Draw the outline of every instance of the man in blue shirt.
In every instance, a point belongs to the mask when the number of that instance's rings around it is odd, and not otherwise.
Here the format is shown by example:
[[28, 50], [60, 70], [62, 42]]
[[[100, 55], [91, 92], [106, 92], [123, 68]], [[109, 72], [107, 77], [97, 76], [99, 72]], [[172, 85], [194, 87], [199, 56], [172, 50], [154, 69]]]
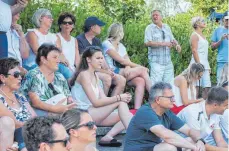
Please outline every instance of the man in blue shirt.
[[220, 74], [224, 65], [227, 63], [228, 63], [228, 48], [229, 30], [228, 22], [229, 16], [229, 12], [225, 13], [223, 20], [223, 23], [224, 25], [217, 28], [214, 32], [211, 39], [212, 41], [212, 45], [211, 45], [213, 49], [214, 49], [218, 48], [217, 63], [217, 83], [219, 80]]
[[[205, 146], [203, 140], [202, 140], [199, 132], [193, 129], [191, 129], [185, 124], [173, 113], [169, 109], [173, 107], [174, 97], [171, 85], [167, 83], [162, 82], [158, 82], [150, 89], [149, 103], [148, 103], [140, 108], [132, 119], [128, 127], [126, 135], [126, 139], [124, 149], [124, 151], [176, 151], [182, 148], [190, 149], [194, 151], [205, 151]], [[177, 130], [182, 133], [190, 137], [189, 140], [184, 138], [172, 131]]]

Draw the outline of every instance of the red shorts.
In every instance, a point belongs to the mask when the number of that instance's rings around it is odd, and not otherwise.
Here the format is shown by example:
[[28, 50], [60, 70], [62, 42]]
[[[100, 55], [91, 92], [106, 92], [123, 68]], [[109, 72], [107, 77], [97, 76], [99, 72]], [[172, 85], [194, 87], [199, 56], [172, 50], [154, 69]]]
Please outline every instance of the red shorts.
[[174, 106], [175, 107], [171, 108], [171, 110], [174, 114], [178, 114], [182, 109], [186, 107], [186, 106], [183, 105], [178, 107], [174, 104]]

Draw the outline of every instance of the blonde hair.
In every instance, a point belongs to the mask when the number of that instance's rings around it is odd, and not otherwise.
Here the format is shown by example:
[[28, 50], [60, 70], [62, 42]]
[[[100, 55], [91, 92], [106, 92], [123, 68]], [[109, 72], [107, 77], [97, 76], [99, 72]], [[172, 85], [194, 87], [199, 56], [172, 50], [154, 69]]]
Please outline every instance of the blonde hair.
[[107, 38], [115, 40], [114, 39], [122, 38], [123, 35], [122, 35], [124, 31], [123, 32], [123, 28], [122, 24], [118, 23], [114, 23], [111, 25], [110, 26], [108, 30], [108, 34]]
[[200, 16], [195, 16], [197, 17], [193, 17], [191, 20], [191, 24], [194, 29], [198, 28], [197, 27], [197, 23], [203, 21], [204, 19], [204, 18]]
[[228, 63], [226, 63], [223, 67], [223, 68], [220, 75], [219, 81], [217, 85], [218, 86], [222, 86], [223, 83], [227, 81], [228, 81]]
[[204, 72], [205, 68], [204, 67], [201, 63], [194, 63], [192, 64], [191, 65], [191, 66], [182, 72], [181, 75], [185, 77], [186, 81], [187, 79], [188, 88], [190, 88], [191, 94], [191, 98], [194, 99], [194, 96], [193, 87], [196, 81], [196, 77], [200, 75], [201, 72]]

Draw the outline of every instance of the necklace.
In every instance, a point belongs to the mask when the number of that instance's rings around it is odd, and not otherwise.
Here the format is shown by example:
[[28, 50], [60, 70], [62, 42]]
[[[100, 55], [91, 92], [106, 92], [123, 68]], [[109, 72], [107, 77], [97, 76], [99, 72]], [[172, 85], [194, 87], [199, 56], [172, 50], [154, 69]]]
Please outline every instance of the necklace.
[[5, 96], [13, 103], [11, 104], [15, 104], [15, 100], [11, 98], [7, 95], [6, 94], [1, 88], [0, 90], [3, 94]]

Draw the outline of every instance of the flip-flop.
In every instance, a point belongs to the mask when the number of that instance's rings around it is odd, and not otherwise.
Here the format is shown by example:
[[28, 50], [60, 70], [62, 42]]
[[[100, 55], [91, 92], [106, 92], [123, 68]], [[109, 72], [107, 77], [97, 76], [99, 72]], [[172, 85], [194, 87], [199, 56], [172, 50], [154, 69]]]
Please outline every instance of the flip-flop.
[[112, 139], [111, 141], [99, 141], [99, 143], [97, 143], [101, 146], [105, 146], [114, 147], [119, 147], [123, 144], [116, 139]]

